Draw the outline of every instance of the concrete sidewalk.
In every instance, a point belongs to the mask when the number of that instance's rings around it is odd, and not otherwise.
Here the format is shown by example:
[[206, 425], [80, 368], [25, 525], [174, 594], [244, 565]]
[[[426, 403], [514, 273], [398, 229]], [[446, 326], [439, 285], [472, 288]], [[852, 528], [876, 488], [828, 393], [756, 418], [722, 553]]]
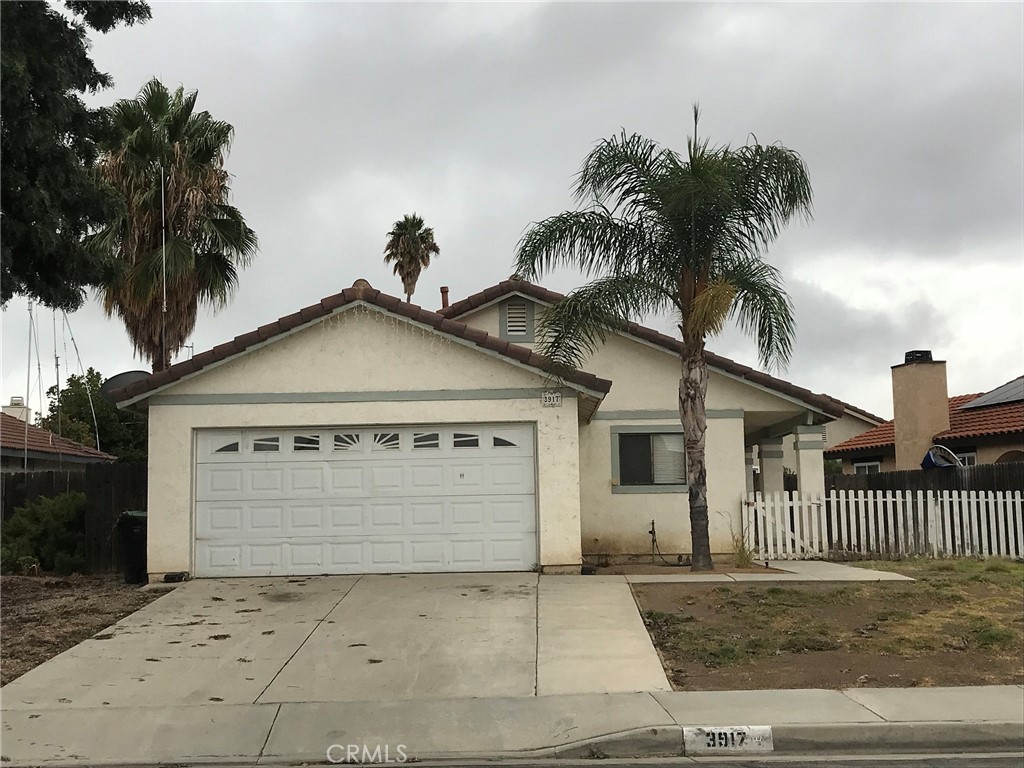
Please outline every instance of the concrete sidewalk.
[[915, 581], [910, 577], [896, 573], [853, 566], [827, 561], [769, 561], [769, 567], [778, 571], [723, 573], [692, 573], [686, 568], [679, 568], [677, 573], [667, 566], [664, 574], [628, 574], [622, 577], [629, 583], [699, 583], [704, 582], [723, 583], [784, 582], [867, 582], [890, 581]]
[[671, 692], [375, 702], [289, 703], [177, 707], [92, 708], [3, 711], [3, 766], [109, 764], [149, 765], [169, 762], [324, 763], [333, 744], [335, 757], [342, 757], [350, 746], [396, 760], [401, 756], [416, 760], [545, 757], [649, 757], [683, 755], [683, 727], [772, 725], [775, 752], [795, 754], [834, 752], [1013, 751], [1024, 749], [1024, 686], [953, 688], [751, 691], [737, 692]]

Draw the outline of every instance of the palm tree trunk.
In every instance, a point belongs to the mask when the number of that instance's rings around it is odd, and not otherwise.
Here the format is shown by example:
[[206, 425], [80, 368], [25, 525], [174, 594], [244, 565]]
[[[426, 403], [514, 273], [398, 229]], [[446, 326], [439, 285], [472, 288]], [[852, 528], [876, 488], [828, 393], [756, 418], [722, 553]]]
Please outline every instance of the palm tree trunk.
[[710, 571], [713, 566], [710, 549], [705, 450], [706, 426], [706, 397], [708, 381], [708, 373], [703, 342], [686, 345], [686, 350], [681, 359], [681, 377], [679, 385], [679, 412], [683, 430], [687, 477], [692, 550], [692, 571]]

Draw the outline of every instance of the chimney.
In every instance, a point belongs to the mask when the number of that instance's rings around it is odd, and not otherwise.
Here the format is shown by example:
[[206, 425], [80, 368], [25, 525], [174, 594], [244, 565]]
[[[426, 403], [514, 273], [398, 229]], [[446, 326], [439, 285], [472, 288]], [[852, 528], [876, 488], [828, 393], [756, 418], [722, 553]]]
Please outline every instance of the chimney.
[[10, 404], [2, 407], [2, 412], [10, 416], [26, 422], [31, 422], [32, 412], [25, 404], [24, 398], [20, 396], [12, 396], [10, 400]]
[[442, 308], [447, 308], [449, 305], [449, 286], [441, 286], [440, 291], [441, 292]]
[[892, 381], [895, 435], [895, 457], [897, 470], [918, 469], [927, 450], [932, 446], [934, 434], [950, 429], [946, 365], [945, 361], [933, 361], [931, 350], [914, 350], [906, 353], [904, 364], [892, 366]]

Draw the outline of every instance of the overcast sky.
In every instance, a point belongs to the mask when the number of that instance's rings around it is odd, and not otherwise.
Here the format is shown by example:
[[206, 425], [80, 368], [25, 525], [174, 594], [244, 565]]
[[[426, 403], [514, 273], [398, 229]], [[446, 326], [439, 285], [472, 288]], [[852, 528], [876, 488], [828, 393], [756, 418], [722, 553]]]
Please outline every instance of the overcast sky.
[[[117, 84], [91, 101], [97, 105], [133, 95], [150, 76], [199, 91], [199, 107], [234, 125], [237, 137], [228, 160], [235, 201], [260, 237], [261, 253], [243, 275], [233, 304], [215, 316], [202, 314], [192, 341], [199, 352], [343, 289], [361, 276], [389, 294], [401, 294], [401, 282], [381, 263], [386, 234], [395, 220], [414, 210], [434, 228], [441, 255], [420, 280], [413, 302], [437, 309], [440, 285], [450, 285], [453, 301], [509, 276], [516, 242], [531, 222], [572, 207], [571, 178], [595, 141], [625, 128], [684, 151], [694, 101], [703, 107], [702, 132], [717, 142], [778, 141], [803, 154], [815, 193], [815, 221], [788, 229], [768, 257], [782, 269], [796, 306], [798, 342], [785, 379], [888, 417], [892, 412], [889, 368], [909, 349], [929, 349], [948, 362], [950, 395], [991, 389], [1024, 372], [1024, 9], [1022, 3], [806, 4], [499, 4], [155, 3], [149, 24], [94, 36], [94, 60]], [[141, 367], [118, 320], [106, 319], [93, 299], [70, 319], [84, 363], [108, 375]], [[2, 400], [25, 393], [28, 330], [25, 300], [12, 300], [3, 315]], [[708, 345], [719, 354], [756, 366], [755, 344], [732, 328]], [[54, 382], [52, 321], [48, 309], [40, 316], [43, 389]], [[580, 276], [561, 272], [543, 281], [550, 289], [567, 290], [581, 283]], [[64, 334], [58, 317], [57, 346], [65, 370]], [[648, 318], [650, 324], [671, 333], [671, 318]], [[30, 401], [38, 409], [37, 382], [33, 371]]]

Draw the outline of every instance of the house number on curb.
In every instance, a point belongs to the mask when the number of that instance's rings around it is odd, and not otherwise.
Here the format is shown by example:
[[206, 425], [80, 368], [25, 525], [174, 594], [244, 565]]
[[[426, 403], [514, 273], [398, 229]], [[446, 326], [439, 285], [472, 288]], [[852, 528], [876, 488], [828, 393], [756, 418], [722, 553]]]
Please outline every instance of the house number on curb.
[[542, 407], [561, 407], [562, 401], [562, 396], [560, 391], [556, 390], [543, 391], [541, 397]]
[[703, 727], [683, 727], [684, 752], [686, 756], [705, 754], [740, 754], [754, 752], [773, 752], [772, 730], [771, 726], [707, 726]]

